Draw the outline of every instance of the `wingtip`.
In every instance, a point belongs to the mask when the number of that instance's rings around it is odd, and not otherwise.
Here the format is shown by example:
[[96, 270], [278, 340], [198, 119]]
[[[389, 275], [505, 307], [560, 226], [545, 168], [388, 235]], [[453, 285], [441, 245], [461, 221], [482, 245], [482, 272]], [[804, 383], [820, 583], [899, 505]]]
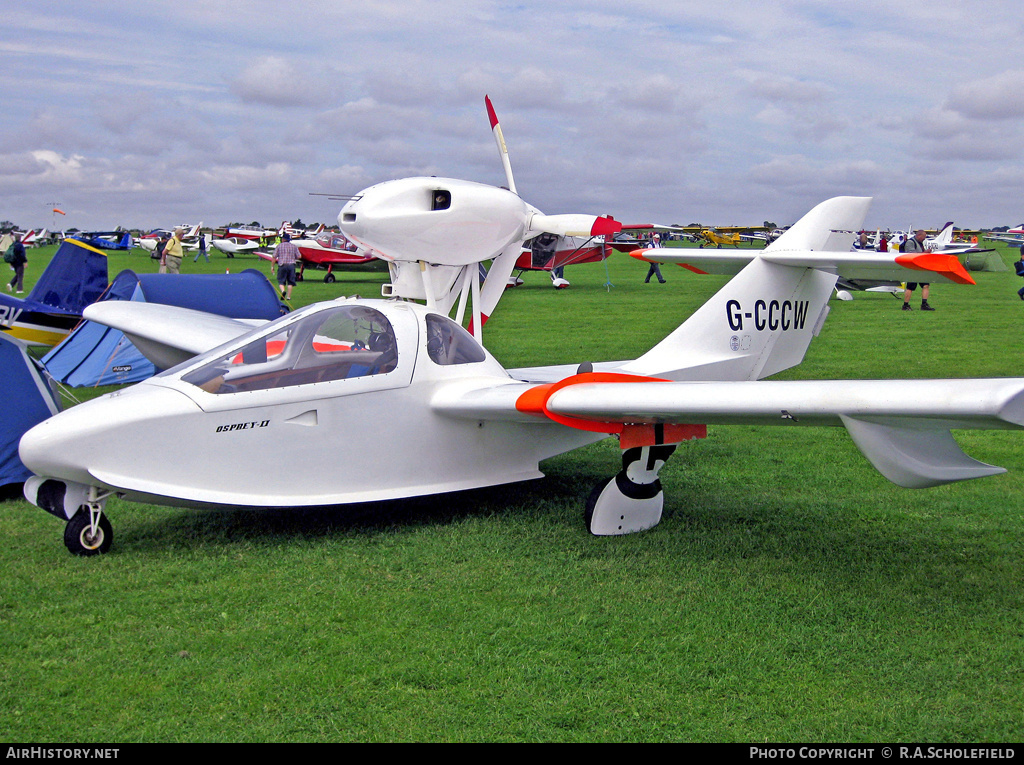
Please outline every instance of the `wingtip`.
[[954, 282], [962, 284], [975, 285], [975, 281], [962, 265], [956, 256], [928, 252], [913, 254], [902, 254], [896, 257], [895, 262], [907, 268], [938, 273]]

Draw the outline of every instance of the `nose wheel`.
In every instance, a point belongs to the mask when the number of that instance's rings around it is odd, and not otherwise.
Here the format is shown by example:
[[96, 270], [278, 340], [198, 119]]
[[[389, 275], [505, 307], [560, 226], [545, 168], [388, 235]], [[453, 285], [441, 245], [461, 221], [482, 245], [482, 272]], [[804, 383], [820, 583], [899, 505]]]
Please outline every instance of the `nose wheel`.
[[98, 505], [94, 507], [89, 504], [82, 506], [78, 512], [67, 522], [64, 533], [64, 543], [71, 554], [81, 556], [92, 556], [108, 552], [112, 543], [113, 536], [112, 527], [109, 520]]

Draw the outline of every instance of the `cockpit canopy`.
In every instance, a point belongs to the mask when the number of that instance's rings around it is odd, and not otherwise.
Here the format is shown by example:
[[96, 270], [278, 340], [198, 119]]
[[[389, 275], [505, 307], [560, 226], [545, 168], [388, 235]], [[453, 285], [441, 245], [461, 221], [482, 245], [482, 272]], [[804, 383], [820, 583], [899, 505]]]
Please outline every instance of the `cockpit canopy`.
[[183, 375], [182, 380], [211, 393], [220, 394], [277, 388], [389, 373], [395, 369], [398, 361], [397, 341], [392, 325], [384, 314], [369, 306], [345, 305], [311, 313], [297, 322], [288, 323], [277, 332], [259, 337], [240, 349], [235, 349]]
[[[423, 374], [443, 374], [441, 368], [486, 362], [501, 370], [469, 332], [446, 316], [425, 311], [421, 307], [403, 303], [368, 305], [364, 303], [338, 303], [309, 307], [276, 321], [247, 341], [232, 344], [231, 349], [195, 359], [192, 368], [181, 370], [181, 381], [216, 395], [278, 389], [362, 378], [377, 377], [380, 389], [409, 385], [417, 357], [417, 348], [426, 350], [418, 363], [435, 369], [434, 373], [424, 367]], [[175, 370], [168, 370], [164, 375], [176, 375]]]

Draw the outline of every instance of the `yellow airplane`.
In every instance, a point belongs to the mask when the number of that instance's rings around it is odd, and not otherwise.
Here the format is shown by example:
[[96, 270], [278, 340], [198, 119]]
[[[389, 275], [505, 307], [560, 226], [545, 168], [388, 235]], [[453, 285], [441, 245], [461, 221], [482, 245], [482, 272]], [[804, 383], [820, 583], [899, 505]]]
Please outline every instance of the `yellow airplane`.
[[738, 248], [743, 239], [740, 232], [754, 231], [759, 227], [742, 227], [738, 226], [724, 227], [684, 227], [680, 229], [695, 242], [700, 242], [699, 247], [703, 248], [711, 244], [720, 248], [724, 245], [731, 245]]
[[738, 248], [742, 240], [737, 230], [727, 234], [724, 230], [716, 229], [702, 229], [699, 235], [704, 240], [699, 246], [703, 248], [708, 245], [715, 245], [720, 249], [724, 243]]

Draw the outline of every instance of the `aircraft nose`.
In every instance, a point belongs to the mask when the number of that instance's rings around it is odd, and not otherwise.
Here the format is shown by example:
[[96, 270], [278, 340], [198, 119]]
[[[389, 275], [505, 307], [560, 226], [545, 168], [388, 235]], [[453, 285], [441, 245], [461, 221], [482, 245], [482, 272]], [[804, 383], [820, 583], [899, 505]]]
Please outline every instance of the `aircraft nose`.
[[80, 404], [36, 425], [22, 436], [19, 446], [19, 456], [27, 468], [39, 476], [64, 479], [88, 485], [97, 483], [89, 472], [98, 468], [116, 468], [119, 473], [129, 469], [155, 430], [159, 430], [161, 422], [178, 414], [199, 412], [199, 408], [179, 391], [143, 383], [135, 387]]
[[80, 445], [88, 442], [88, 435], [74, 409], [61, 413], [35, 426], [23, 435], [19, 444], [19, 457], [29, 470], [40, 476], [63, 478], [81, 483], [89, 483], [90, 479]]

